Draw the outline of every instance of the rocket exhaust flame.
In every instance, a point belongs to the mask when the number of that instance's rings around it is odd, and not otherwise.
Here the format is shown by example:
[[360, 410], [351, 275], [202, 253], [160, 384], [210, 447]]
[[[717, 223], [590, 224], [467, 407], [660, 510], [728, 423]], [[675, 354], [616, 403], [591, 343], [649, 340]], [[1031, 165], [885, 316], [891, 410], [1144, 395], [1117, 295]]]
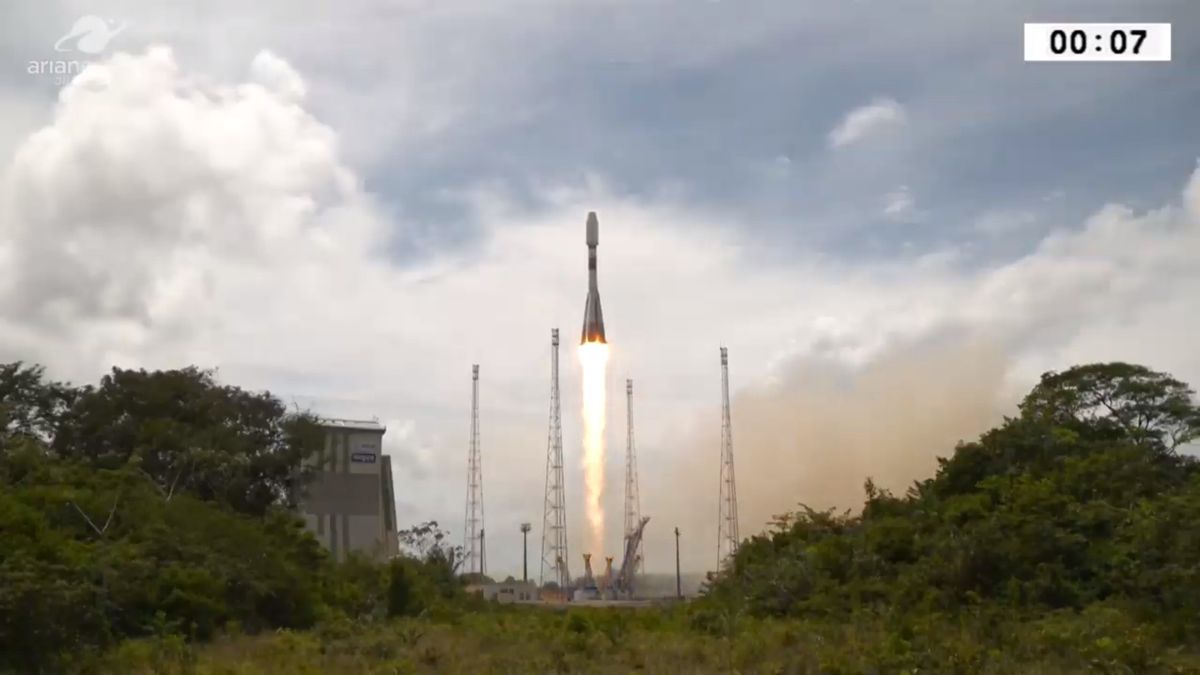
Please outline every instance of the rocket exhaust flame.
[[606, 372], [609, 351], [607, 345], [601, 342], [588, 342], [579, 347], [582, 378], [583, 456], [586, 500], [585, 507], [588, 524], [588, 548], [592, 551], [603, 551], [604, 531], [605, 527], [603, 505], [605, 482]]

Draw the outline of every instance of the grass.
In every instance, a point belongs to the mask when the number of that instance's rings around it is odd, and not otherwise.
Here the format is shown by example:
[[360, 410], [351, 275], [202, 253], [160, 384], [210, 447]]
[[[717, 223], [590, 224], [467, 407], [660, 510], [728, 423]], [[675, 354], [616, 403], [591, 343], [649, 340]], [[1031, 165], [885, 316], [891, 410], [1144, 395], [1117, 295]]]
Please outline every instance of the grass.
[[208, 644], [192, 646], [175, 637], [130, 641], [90, 665], [85, 672], [178, 675], [489, 673], [512, 675], [519, 673], [926, 673], [1200, 673], [1200, 651], [1165, 650], [1158, 638], [1114, 609], [1055, 614], [1027, 622], [998, 626], [982, 619], [936, 618], [896, 625], [878, 617], [861, 617], [846, 621], [767, 620], [691, 609], [574, 609], [560, 613], [536, 608], [497, 607], [476, 611], [446, 610], [437, 616], [373, 622], [330, 621], [311, 631], [253, 635], [227, 634]]

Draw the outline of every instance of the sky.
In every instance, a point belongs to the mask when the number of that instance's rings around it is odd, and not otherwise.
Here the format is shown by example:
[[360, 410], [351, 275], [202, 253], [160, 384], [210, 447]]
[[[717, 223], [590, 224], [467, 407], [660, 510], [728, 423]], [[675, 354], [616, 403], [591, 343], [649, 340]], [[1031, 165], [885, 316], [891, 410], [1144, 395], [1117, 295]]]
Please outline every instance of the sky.
[[[936, 470], [936, 459], [1010, 415], [1041, 373], [1091, 361], [1133, 361], [1200, 384], [1196, 298], [1200, 296], [1200, 78], [1200, 7], [1187, 1], [990, 3], [641, 0], [137, 2], [14, 1], [0, 8], [0, 358], [42, 363], [55, 378], [91, 383], [112, 368], [214, 367], [221, 379], [326, 415], [381, 419], [394, 465], [399, 523], [437, 520], [457, 538], [463, 527], [472, 363], [481, 365], [481, 432], [489, 570], [520, 575], [520, 522], [530, 522], [531, 574], [538, 573], [548, 423], [550, 328], [562, 329], [563, 425], [571, 556], [583, 542], [579, 368], [575, 348], [586, 289], [585, 214], [600, 218], [599, 280], [610, 344], [607, 522], [621, 523], [626, 379], [632, 377], [648, 571], [670, 571], [677, 525], [686, 572], [715, 566], [720, 430], [720, 346], [728, 346], [741, 534], [749, 537], [790, 508], [858, 507], [866, 477], [897, 492]], [[1175, 45], [1170, 63], [1023, 63], [1022, 23], [1039, 20], [1172, 22]], [[606, 534], [613, 555], [620, 546], [619, 524]]]

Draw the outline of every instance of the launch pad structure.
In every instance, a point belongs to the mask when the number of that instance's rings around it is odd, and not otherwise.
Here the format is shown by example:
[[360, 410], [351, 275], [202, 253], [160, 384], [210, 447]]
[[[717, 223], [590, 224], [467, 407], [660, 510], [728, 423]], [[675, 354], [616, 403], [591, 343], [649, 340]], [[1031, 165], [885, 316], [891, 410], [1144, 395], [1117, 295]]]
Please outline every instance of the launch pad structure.
[[479, 415], [479, 365], [475, 363], [472, 367], [472, 384], [471, 417], [468, 463], [467, 491], [464, 523], [463, 572], [484, 575], [486, 562], [484, 531], [483, 484], [480, 442]]
[[[641, 511], [640, 490], [633, 419], [633, 379], [626, 379], [627, 405], [627, 435], [626, 450], [624, 516], [623, 521], [623, 537], [627, 547], [636, 530], [643, 526]], [[644, 558], [639, 535], [637, 544], [633, 550], [632, 564], [634, 573], [644, 572]], [[622, 574], [626, 573], [623, 567]]]
[[738, 504], [737, 500], [731, 422], [731, 410], [729, 392], [728, 361], [728, 351], [726, 347], [720, 347], [722, 395], [722, 421], [721, 444], [718, 527], [717, 570], [735, 553], [740, 541], [738, 529]]
[[[551, 377], [549, 423], [547, 450], [543, 525], [539, 585], [544, 586], [549, 579], [565, 592], [571, 585], [567, 533], [563, 449], [561, 418], [561, 399], [559, 385], [559, 331], [555, 327], [551, 332]], [[547, 579], [548, 570], [552, 576]]]
[[645, 527], [651, 518], [641, 517], [631, 533], [625, 537], [622, 560], [619, 568], [614, 572], [612, 556], [605, 556], [605, 572], [599, 579], [594, 576], [591, 564], [591, 553], [583, 553], [585, 574], [571, 594], [570, 598], [577, 601], [598, 600], [613, 601], [634, 599], [636, 588], [637, 562]]

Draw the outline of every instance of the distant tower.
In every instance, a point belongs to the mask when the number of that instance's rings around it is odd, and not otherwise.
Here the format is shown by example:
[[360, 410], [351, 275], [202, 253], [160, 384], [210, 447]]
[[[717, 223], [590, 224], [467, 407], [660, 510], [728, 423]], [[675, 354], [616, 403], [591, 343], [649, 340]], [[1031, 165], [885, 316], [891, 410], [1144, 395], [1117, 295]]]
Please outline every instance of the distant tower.
[[[543, 584], [550, 580], [555, 581], [564, 590], [570, 587], [571, 579], [568, 567], [568, 555], [563, 467], [563, 452], [559, 379], [559, 332], [557, 328], [552, 330], [550, 407], [542, 540], [541, 566], [538, 584]], [[547, 567], [551, 570], [552, 578], [546, 579]]]
[[731, 413], [729, 393], [728, 363], [727, 348], [721, 346], [722, 396], [722, 426], [720, 484], [720, 499], [718, 531], [718, 569], [735, 552], [739, 543], [737, 501], [731, 425]]
[[485, 556], [483, 492], [483, 483], [480, 450], [478, 397], [479, 377], [479, 364], [472, 366], [472, 387], [471, 420], [468, 465], [466, 509], [464, 533], [464, 559], [463, 572], [484, 574]]
[[[624, 522], [624, 536], [626, 543], [633, 536], [641, 520], [640, 497], [633, 418], [633, 379], [627, 379], [627, 441], [625, 481]], [[644, 560], [642, 546], [639, 540], [638, 548], [634, 553], [632, 569], [636, 572], [644, 572]]]

